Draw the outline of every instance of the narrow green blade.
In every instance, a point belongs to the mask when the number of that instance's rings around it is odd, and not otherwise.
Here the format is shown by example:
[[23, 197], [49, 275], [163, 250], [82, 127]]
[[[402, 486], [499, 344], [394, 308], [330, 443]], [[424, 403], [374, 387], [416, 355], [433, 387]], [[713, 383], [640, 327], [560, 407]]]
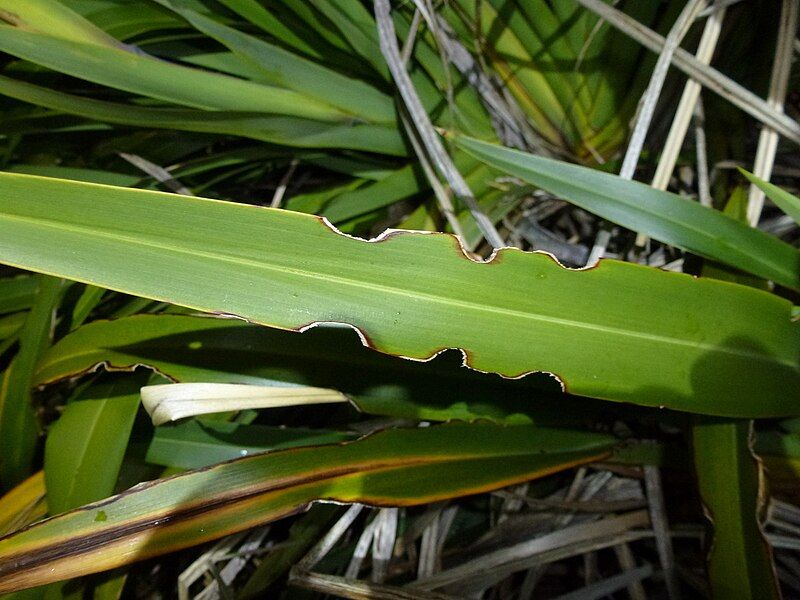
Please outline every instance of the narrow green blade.
[[55, 514], [107, 497], [114, 492], [122, 462], [139, 403], [139, 388], [146, 383], [148, 373], [131, 375], [106, 375], [104, 381], [91, 385], [81, 393], [79, 398], [67, 404], [62, 415], [50, 429], [46, 442], [44, 467], [49, 509]]
[[39, 282], [39, 278], [27, 276], [0, 278], [0, 314], [11, 313], [28, 309], [32, 304], [34, 300]]
[[0, 25], [0, 50], [63, 73], [118, 89], [194, 108], [266, 113], [332, 121], [348, 119], [345, 113], [290, 90], [262, 85], [233, 77], [180, 65], [119, 49], [72, 41], [19, 29], [9, 26]]
[[184, 8], [168, 0], [157, 0], [163, 5], [179, 14], [200, 31], [222, 43], [243, 60], [254, 66], [261, 75], [260, 81], [285, 89], [293, 90], [317, 101], [337, 108], [343, 113], [369, 121], [395, 124], [396, 113], [391, 97], [363, 82], [353, 79], [252, 36], [245, 34], [190, 9]]
[[0, 377], [0, 483], [8, 487], [18, 483], [31, 474], [39, 433], [39, 426], [32, 401], [32, 379], [35, 366], [43, 350], [49, 345], [54, 314], [63, 290], [63, 280], [39, 275], [37, 279], [37, 291], [31, 308], [19, 334], [20, 350]]
[[771, 200], [785, 213], [793, 219], [796, 223], [800, 224], [800, 198], [797, 197], [768, 182], [763, 180], [748, 172], [740, 168], [740, 172], [750, 181], [764, 192], [770, 200]]
[[487, 164], [555, 194], [592, 213], [663, 242], [736, 267], [796, 290], [800, 290], [800, 251], [770, 235], [693, 201], [668, 192], [657, 190], [643, 183], [628, 181], [607, 173], [510, 149], [466, 137], [454, 136], [457, 145]]
[[693, 449], [701, 496], [705, 510], [714, 527], [714, 541], [711, 545], [708, 560], [710, 582], [715, 598], [749, 600], [779, 598], [769, 545], [759, 524], [759, 512], [763, 509], [764, 481], [759, 479], [759, 467], [750, 447], [750, 432], [751, 422], [707, 419], [697, 421], [693, 428]]
[[360, 122], [328, 122], [277, 114], [220, 110], [201, 110], [177, 108], [154, 108], [111, 102], [73, 95], [5, 77], [0, 75], [0, 94], [55, 110], [107, 123], [233, 135], [292, 146], [350, 148], [401, 156], [407, 154], [399, 132], [394, 128]]

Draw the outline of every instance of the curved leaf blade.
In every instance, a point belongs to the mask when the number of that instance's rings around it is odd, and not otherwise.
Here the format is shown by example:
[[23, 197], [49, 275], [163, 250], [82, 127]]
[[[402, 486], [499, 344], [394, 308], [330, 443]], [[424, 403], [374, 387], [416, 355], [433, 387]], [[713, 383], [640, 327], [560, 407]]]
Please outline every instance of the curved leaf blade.
[[69, 94], [6, 77], [0, 75], [0, 94], [55, 110], [108, 123], [211, 133], [220, 133], [299, 147], [329, 147], [359, 149], [401, 156], [407, 153], [397, 129], [363, 122], [327, 122], [276, 114], [220, 110], [211, 111], [179, 108], [154, 108], [111, 102]]
[[0, 278], [0, 314], [10, 313], [29, 309], [34, 300], [39, 282], [38, 278], [27, 276], [16, 277]]
[[715, 536], [710, 545], [708, 560], [709, 578], [715, 597], [738, 598], [780, 598], [770, 548], [760, 522], [765, 497], [764, 482], [759, 472], [761, 468], [751, 448], [751, 422], [714, 419], [703, 419], [693, 424], [692, 433], [694, 462], [698, 473], [698, 484], [705, 511], [714, 528]]
[[82, 375], [99, 369], [130, 371], [141, 364], [176, 382], [243, 383], [257, 385], [291, 384], [335, 389], [346, 393], [361, 411], [371, 414], [432, 421], [488, 419], [505, 424], [535, 424], [541, 426], [562, 426], [572, 419], [589, 421], [603, 403], [581, 398], [564, 398], [552, 380], [529, 377], [512, 381], [489, 378], [470, 370], [460, 368], [460, 360], [452, 353], [427, 363], [397, 360], [364, 347], [355, 333], [348, 328], [326, 326], [316, 328], [303, 334], [256, 326], [237, 320], [192, 316], [162, 314], [158, 315], [139, 315], [107, 321], [96, 321], [81, 327], [57, 342], [40, 360], [34, 378], [34, 386], [41, 386]]
[[43, 518], [47, 513], [47, 509], [44, 476], [43, 470], [34, 474], [0, 497], [0, 536], [4, 536], [23, 527], [31, 522]]
[[37, 279], [37, 292], [30, 310], [19, 333], [20, 350], [0, 377], [0, 482], [6, 486], [15, 485], [30, 475], [39, 435], [39, 425], [32, 401], [32, 378], [35, 366], [42, 352], [51, 342], [51, 331], [55, 310], [60, 300], [63, 289], [63, 280], [39, 275]]
[[555, 194], [584, 209], [608, 220], [661, 241], [708, 258], [720, 261], [796, 290], [800, 290], [800, 251], [766, 233], [739, 222], [733, 218], [672, 193], [654, 189], [643, 183], [623, 180], [617, 176], [584, 167], [546, 158], [461, 136], [452, 136], [456, 145], [487, 164]]
[[297, 512], [312, 501], [320, 499], [386, 505], [413, 505], [491, 490], [606, 457], [614, 439], [602, 435], [520, 427], [460, 424], [433, 428], [386, 431], [355, 442], [331, 446], [299, 448], [243, 458], [163, 480], [141, 484], [121, 494], [44, 521], [0, 540], [0, 594], [103, 570], [207, 541]]
[[45, 448], [44, 466], [48, 503], [51, 513], [56, 514], [111, 495], [114, 491], [139, 404], [139, 388], [146, 383], [146, 378], [139, 373], [132, 376], [122, 375], [107, 375], [102, 382], [91, 385], [80, 394], [79, 398], [69, 403], [61, 416], [50, 429]]
[[238, 423], [227, 421], [205, 420], [201, 418], [188, 420], [169, 426], [155, 428], [152, 439], [148, 441], [144, 454], [146, 462], [166, 467], [184, 469], [194, 469], [208, 466], [225, 461], [273, 450], [350, 441], [360, 436], [348, 432], [290, 427], [280, 427]]
[[16, 27], [25, 30], [32, 31], [82, 43], [93, 43], [103, 47], [122, 48], [123, 44], [62, 3], [55, 0], [0, 0], [0, 12], [4, 21], [12, 24]]
[[772, 184], [759, 178], [743, 169], [739, 168], [739, 171], [752, 183], [764, 192], [765, 195], [772, 201], [786, 214], [793, 219], [796, 223], [800, 224], [800, 198], [799, 198]]
[[233, 314], [264, 325], [302, 331], [319, 322], [347, 323], [362, 332], [366, 343], [382, 352], [425, 361], [447, 348], [461, 348], [470, 367], [514, 378], [537, 370], [556, 374], [571, 392], [592, 397], [726, 416], [762, 417], [796, 413], [797, 407], [784, 390], [799, 383], [800, 323], [791, 321], [791, 303], [766, 292], [610, 260], [586, 272], [564, 269], [547, 255], [504, 248], [487, 265], [467, 259], [452, 235], [393, 233], [371, 243], [334, 233], [320, 218], [290, 212], [148, 191], [0, 173], [0, 261], [23, 268], [60, 275], [99, 286], [214, 313]]
[[0, 355], [6, 352], [16, 339], [27, 317], [27, 311], [17, 312], [11, 314], [0, 316]]
[[166, 0], [156, 0], [162, 5], [180, 15], [199, 31], [217, 40], [245, 62], [254, 66], [261, 75], [259, 80], [282, 89], [290, 89], [322, 103], [332, 106], [347, 114], [370, 121], [392, 124], [396, 122], [396, 112], [391, 98], [374, 87], [287, 51], [277, 46], [223, 24], [196, 11]]
[[5, 52], [66, 74], [111, 87], [188, 107], [215, 110], [227, 110], [295, 116], [328, 121], [347, 120], [347, 115], [336, 109], [290, 90], [256, 83], [234, 77], [179, 65], [148, 56], [110, 47], [99, 46], [91, 43], [82, 43], [0, 25], [0, 49]]
[[296, 49], [316, 59], [322, 58], [322, 54], [302, 35], [298, 35], [281, 19], [277, 17], [256, 0], [220, 0], [221, 4], [246, 19], [253, 25], [258, 27], [288, 46]]

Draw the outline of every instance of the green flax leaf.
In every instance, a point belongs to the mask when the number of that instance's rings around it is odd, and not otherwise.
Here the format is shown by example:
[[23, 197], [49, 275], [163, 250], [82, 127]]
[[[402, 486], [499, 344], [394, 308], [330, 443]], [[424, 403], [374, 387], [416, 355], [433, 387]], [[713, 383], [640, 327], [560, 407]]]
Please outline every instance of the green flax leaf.
[[693, 450], [701, 497], [707, 514], [715, 530], [708, 558], [709, 576], [714, 598], [749, 600], [779, 598], [770, 548], [759, 523], [759, 513], [763, 508], [764, 483], [759, 476], [759, 467], [751, 449], [750, 439], [752, 422], [704, 418], [693, 425]]
[[10, 313], [29, 309], [34, 300], [39, 282], [39, 278], [28, 276], [20, 276], [0, 279], [0, 314]]
[[763, 417], [797, 413], [796, 403], [784, 392], [799, 382], [800, 323], [791, 321], [791, 303], [760, 290], [607, 260], [592, 270], [578, 271], [563, 268], [547, 255], [504, 248], [487, 264], [467, 259], [453, 236], [441, 234], [391, 233], [371, 243], [335, 233], [317, 216], [148, 191], [0, 173], [0, 262], [204, 311], [236, 315], [259, 324], [301, 331], [321, 322], [345, 323], [359, 330], [367, 344], [381, 352], [427, 361], [448, 347], [462, 349], [468, 366], [512, 378], [538, 371], [553, 372], [573, 394], [724, 416]]
[[329, 121], [346, 120], [348, 116], [340, 111], [290, 90], [260, 84], [229, 76], [184, 66], [125, 50], [72, 41], [0, 25], [0, 50], [43, 66], [83, 79], [118, 89], [192, 108], [267, 113]]
[[752, 183], [762, 190], [767, 196], [771, 200], [786, 214], [792, 218], [796, 223], [800, 224], [800, 198], [797, 197], [768, 182], [763, 180], [748, 172], [740, 168], [740, 172]]
[[653, 188], [643, 183], [625, 180], [611, 174], [510, 149], [466, 137], [454, 136], [455, 144], [487, 164], [537, 186], [603, 218], [666, 243], [733, 266], [796, 290], [800, 290], [800, 251], [770, 235], [687, 198]]
[[79, 328], [56, 343], [40, 360], [34, 380], [37, 387], [72, 378], [99, 369], [130, 371], [137, 365], [144, 365], [177, 382], [205, 382], [262, 385], [289, 384], [336, 389], [346, 393], [362, 412], [401, 418], [438, 421], [487, 419], [507, 424], [529, 424], [563, 426], [576, 420], [589, 422], [604, 403], [583, 398], [563, 397], [556, 383], [547, 377], [506, 380], [461, 368], [461, 357], [453, 351], [430, 362], [397, 360], [364, 347], [355, 333], [348, 328], [328, 326], [318, 327], [302, 334], [252, 325], [239, 320], [163, 314], [95, 321]]
[[54, 312], [60, 299], [64, 283], [59, 279], [40, 275], [37, 279], [38, 287], [31, 309], [19, 334], [20, 350], [0, 378], [0, 482], [7, 487], [20, 482], [31, 473], [38, 436], [38, 425], [32, 402], [32, 377], [37, 362], [43, 350], [49, 345]]
[[138, 373], [134, 375], [106, 375], [103, 380], [85, 388], [77, 399], [68, 403], [62, 415], [50, 430], [46, 442], [44, 467], [47, 490], [48, 505], [53, 515], [108, 496], [113, 494], [139, 403], [139, 389], [147, 380], [146, 374]]
[[159, 481], [143, 483], [115, 497], [62, 514], [0, 540], [0, 594], [100, 571], [201, 543], [295, 513], [316, 499], [398, 506], [415, 505], [497, 489], [608, 456], [613, 439], [603, 435], [534, 428], [460, 424], [419, 429], [389, 430], [352, 443], [292, 449], [247, 457]]

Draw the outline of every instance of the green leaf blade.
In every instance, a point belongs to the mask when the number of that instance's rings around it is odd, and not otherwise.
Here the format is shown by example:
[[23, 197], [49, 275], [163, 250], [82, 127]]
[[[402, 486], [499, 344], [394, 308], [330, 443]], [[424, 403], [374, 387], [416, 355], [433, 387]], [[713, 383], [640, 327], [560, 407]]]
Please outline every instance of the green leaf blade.
[[39, 281], [36, 277], [23, 276], [19, 277], [4, 278], [0, 279], [0, 314], [11, 313], [28, 309], [34, 301]]
[[220, 110], [213, 111], [175, 108], [154, 108], [105, 101], [64, 93], [0, 75], [0, 93], [21, 100], [59, 111], [109, 123], [146, 127], [226, 134], [300, 147], [329, 147], [359, 149], [400, 156], [407, 153], [397, 129], [367, 123], [349, 122], [328, 122], [276, 114]]
[[708, 558], [709, 577], [715, 597], [745, 599], [779, 598], [771, 550], [759, 523], [764, 499], [764, 482], [759, 479], [759, 467], [750, 447], [751, 422], [704, 419], [694, 424], [692, 430], [694, 460], [698, 475], [699, 490], [706, 512], [714, 527], [714, 538]]
[[318, 499], [386, 505], [412, 505], [497, 489], [607, 456], [614, 439], [603, 435], [521, 427], [462, 424], [423, 429], [391, 430], [348, 444], [295, 449], [248, 457], [159, 481], [141, 484], [119, 495], [48, 520], [0, 540], [0, 593], [99, 571], [207, 541], [291, 514]]
[[47, 438], [45, 450], [45, 471], [48, 505], [53, 515], [107, 497], [113, 493], [139, 403], [139, 388], [146, 383], [146, 377], [137, 374], [132, 376], [124, 375], [106, 376], [106, 381], [92, 385], [76, 400], [68, 404], [60, 418], [52, 427]]
[[137, 365], [143, 365], [176, 382], [209, 382], [260, 385], [307, 385], [343, 391], [365, 413], [402, 418], [438, 421], [483, 419], [508, 424], [530, 424], [562, 427], [572, 418], [585, 418], [602, 403], [586, 399], [564, 398], [551, 379], [532, 378], [510, 381], [490, 377], [459, 367], [460, 359], [452, 354], [427, 363], [397, 360], [364, 347], [354, 332], [342, 327], [319, 327], [302, 334], [252, 325], [238, 320], [161, 314], [143, 315], [89, 323], [58, 341], [40, 360], [33, 382], [37, 387], [72, 378], [99, 369], [130, 371]]
[[201, 419], [194, 419], [168, 426], [157, 427], [147, 447], [145, 459], [148, 463], [169, 467], [187, 469], [199, 468], [232, 459], [273, 450], [303, 446], [329, 444], [353, 439], [355, 435], [337, 431], [245, 425], [239, 423], [223, 421], [205, 421]]
[[509, 173], [559, 196], [592, 213], [663, 242], [673, 245], [708, 258], [712, 258], [774, 281], [795, 290], [800, 290], [800, 251], [764, 232], [755, 229], [688, 199], [652, 188], [642, 183], [623, 180], [613, 175], [582, 167], [545, 158], [460, 136], [454, 136], [457, 145], [489, 165]]
[[20, 482], [31, 473], [39, 432], [39, 427], [32, 400], [32, 378], [35, 366], [42, 352], [49, 344], [54, 313], [63, 292], [63, 283], [60, 279], [43, 276], [37, 276], [37, 292], [20, 333], [20, 349], [0, 379], [0, 480], [6, 487]]
[[800, 198], [797, 197], [768, 182], [763, 180], [741, 168], [738, 170], [752, 183], [757, 187], [786, 214], [793, 219], [796, 223], [800, 224]]
[[283, 89], [290, 89], [322, 103], [335, 107], [343, 113], [380, 123], [394, 123], [396, 119], [395, 110], [391, 98], [365, 83], [353, 79], [252, 36], [245, 34], [190, 9], [183, 8], [167, 0], [158, 1], [184, 18], [195, 28], [225, 45], [235, 54], [254, 66], [260, 71], [265, 82]]
[[0, 49], [13, 55], [64, 73], [100, 84], [193, 108], [265, 113], [302, 117], [326, 121], [346, 120], [347, 116], [339, 111], [290, 90], [255, 83], [229, 76], [187, 67], [123, 50], [86, 43], [81, 43], [21, 30], [8, 26], [0, 26]]
[[790, 302], [754, 289], [609, 260], [588, 271], [566, 270], [546, 255], [505, 249], [486, 265], [465, 258], [453, 236], [396, 233], [371, 243], [336, 234], [315, 216], [153, 192], [0, 173], [0, 261], [116, 290], [214, 313], [234, 314], [260, 324], [301, 331], [318, 322], [346, 323], [361, 331], [370, 346], [386, 353], [425, 361], [448, 347], [462, 349], [471, 367], [514, 378], [538, 370], [556, 374], [572, 394], [727, 416], [771, 416], [794, 413], [798, 409], [785, 395], [786, 386], [799, 381], [798, 356], [800, 325], [792, 322]]

